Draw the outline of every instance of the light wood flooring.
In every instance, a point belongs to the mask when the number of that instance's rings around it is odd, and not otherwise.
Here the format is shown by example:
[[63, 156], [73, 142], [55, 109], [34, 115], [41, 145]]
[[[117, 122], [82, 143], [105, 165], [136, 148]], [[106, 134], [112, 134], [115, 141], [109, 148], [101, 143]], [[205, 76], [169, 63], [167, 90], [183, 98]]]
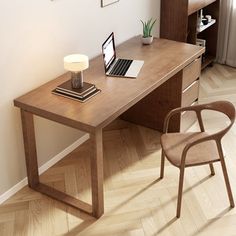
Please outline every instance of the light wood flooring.
[[[236, 235], [236, 208], [230, 209], [221, 169], [219, 164], [215, 164], [216, 175], [211, 178], [208, 166], [190, 168], [186, 169], [181, 219], [175, 219], [179, 170], [167, 162], [164, 180], [159, 181], [160, 153], [159, 132], [120, 121], [118, 121], [104, 132], [104, 162], [105, 214], [98, 221], [94, 218], [36, 192], [26, 187], [0, 206], [0, 236], [7, 236], [14, 235], [31, 236], [72, 235], [91, 236], [141, 236], [168, 235], [172, 236], [197, 235], [223, 235], [227, 236]], [[41, 181], [91, 203], [90, 190], [88, 143], [85, 143], [42, 175]], [[236, 69], [219, 65], [215, 65], [203, 72], [201, 80], [201, 93], [200, 102], [205, 102], [223, 99], [229, 100], [236, 104]], [[223, 140], [224, 149], [226, 154], [226, 162], [235, 200], [236, 199], [236, 126], [234, 126]], [[205, 121], [209, 130], [214, 131], [226, 123], [223, 117], [206, 114]], [[197, 126], [193, 124], [192, 130], [196, 130]]]

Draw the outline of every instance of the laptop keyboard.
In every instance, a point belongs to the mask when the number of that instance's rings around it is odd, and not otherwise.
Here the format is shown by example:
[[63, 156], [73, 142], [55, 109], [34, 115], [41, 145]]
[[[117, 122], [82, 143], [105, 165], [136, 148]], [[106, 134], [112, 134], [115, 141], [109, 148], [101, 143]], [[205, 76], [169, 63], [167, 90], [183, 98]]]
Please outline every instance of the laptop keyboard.
[[111, 75], [124, 76], [129, 68], [133, 60], [122, 59], [118, 59], [116, 63], [112, 69], [109, 74]]

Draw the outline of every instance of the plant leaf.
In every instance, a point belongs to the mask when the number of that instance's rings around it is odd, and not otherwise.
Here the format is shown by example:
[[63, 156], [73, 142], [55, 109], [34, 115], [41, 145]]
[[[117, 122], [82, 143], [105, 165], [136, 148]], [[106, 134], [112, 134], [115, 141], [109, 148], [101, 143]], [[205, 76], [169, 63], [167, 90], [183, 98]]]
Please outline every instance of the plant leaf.
[[139, 20], [142, 22], [143, 28], [143, 37], [150, 37], [151, 35], [152, 30], [156, 21], [156, 18], [154, 21], [152, 18], [150, 19], [149, 20], [145, 22], [146, 21]]
[[151, 36], [151, 34], [153, 27], [156, 22], [156, 18], [152, 23], [149, 29], [149, 36]]

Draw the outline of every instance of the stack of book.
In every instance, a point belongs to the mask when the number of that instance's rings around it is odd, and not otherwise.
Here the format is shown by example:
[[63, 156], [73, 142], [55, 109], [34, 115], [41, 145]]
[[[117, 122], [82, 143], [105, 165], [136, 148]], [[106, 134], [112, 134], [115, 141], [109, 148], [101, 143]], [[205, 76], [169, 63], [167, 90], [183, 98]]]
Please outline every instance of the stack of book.
[[93, 84], [88, 83], [84, 82], [82, 88], [73, 88], [71, 82], [71, 80], [69, 80], [56, 87], [56, 88], [51, 92], [57, 95], [63, 96], [72, 99], [77, 100], [83, 102], [87, 101], [90, 98], [94, 96], [101, 91], [100, 89], [96, 88], [97, 87]]

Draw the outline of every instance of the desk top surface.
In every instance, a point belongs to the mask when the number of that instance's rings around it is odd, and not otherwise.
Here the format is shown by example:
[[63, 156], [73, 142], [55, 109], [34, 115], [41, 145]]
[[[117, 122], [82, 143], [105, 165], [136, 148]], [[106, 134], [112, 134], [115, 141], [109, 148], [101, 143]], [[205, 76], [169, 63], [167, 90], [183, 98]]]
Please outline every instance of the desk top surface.
[[70, 73], [67, 73], [45, 84], [14, 100], [14, 104], [22, 109], [37, 115], [86, 131], [92, 132], [97, 128], [103, 128], [113, 120], [160, 85], [170, 78], [179, 71], [204, 52], [204, 48], [188, 44], [162, 39], [154, 39], [153, 45], [145, 46], [141, 44], [140, 36], [130, 39], [117, 47], [117, 56], [121, 58], [135, 59], [144, 60], [144, 64], [137, 78], [133, 79], [113, 77], [109, 77], [105, 76], [104, 69], [103, 60], [101, 55], [91, 60], [89, 68], [84, 73], [84, 81], [93, 83], [103, 91], [84, 103], [83, 103], [52, 94], [51, 91], [63, 82], [70, 79]]

